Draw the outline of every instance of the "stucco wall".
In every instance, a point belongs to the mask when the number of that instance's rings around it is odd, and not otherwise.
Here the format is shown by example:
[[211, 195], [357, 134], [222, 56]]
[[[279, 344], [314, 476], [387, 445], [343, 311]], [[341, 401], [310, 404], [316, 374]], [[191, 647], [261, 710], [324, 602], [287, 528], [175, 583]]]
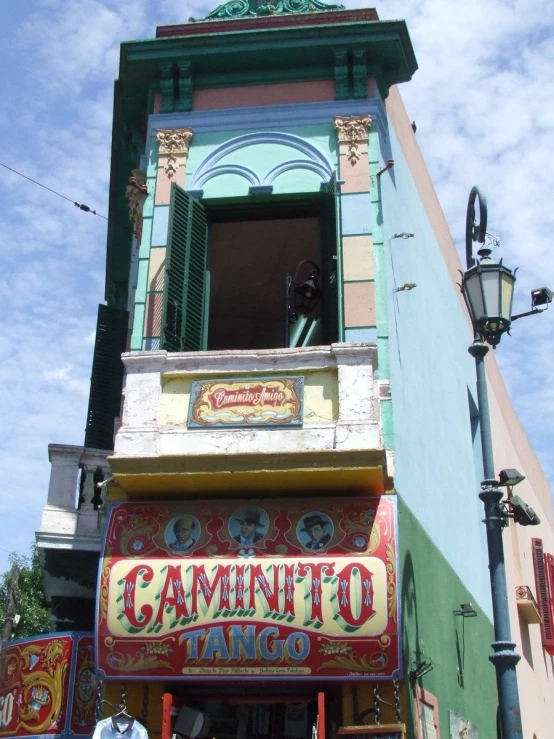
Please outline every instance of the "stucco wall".
[[[391, 389], [394, 424], [394, 444], [397, 460], [395, 485], [436, 546], [487, 613], [491, 613], [485, 534], [482, 524], [482, 505], [477, 496], [478, 487], [471, 425], [469, 397], [474, 393], [475, 377], [473, 362], [467, 351], [472, 335], [441, 253], [432, 224], [392, 126], [386, 135], [395, 166], [376, 179], [378, 213], [375, 217], [382, 233], [383, 262], [379, 276], [385, 280]], [[407, 283], [416, 284], [412, 290], [397, 290]], [[414, 235], [406, 240], [394, 236], [404, 232]]]
[[[388, 189], [409, 188], [400, 199], [406, 206], [398, 230], [414, 231], [414, 239], [390, 243], [395, 256], [389, 267], [389, 277], [399, 285], [408, 280], [418, 283], [417, 289], [392, 301], [395, 327], [391, 329], [392, 347], [396, 330], [407, 348], [402, 326], [409, 326], [417, 317], [404, 306], [402, 298], [412, 299], [411, 310], [420, 312], [424, 300], [427, 306], [428, 333], [420, 332], [422, 342], [421, 353], [428, 342], [439, 350], [434, 355], [447, 374], [457, 376], [460, 383], [467, 382], [469, 393], [475, 394], [475, 373], [472, 361], [462, 355], [471, 340], [470, 324], [460, 292], [456, 286], [462, 266], [397, 88], [392, 88], [387, 103], [395, 165]], [[493, 439], [495, 469], [516, 468], [527, 477], [515, 491], [541, 516], [541, 526], [523, 528], [512, 523], [503, 533], [506, 564], [512, 637], [517, 643], [516, 651], [523, 656], [517, 668], [524, 736], [548, 736], [554, 723], [554, 709], [551, 698], [554, 679], [553, 660], [543, 650], [539, 625], [528, 625], [519, 617], [515, 595], [516, 586], [527, 585], [536, 596], [531, 544], [532, 537], [542, 538], [546, 552], [554, 553], [554, 520], [550, 487], [512, 405], [492, 350], [486, 360]], [[464, 493], [456, 486], [457, 514], [447, 526], [439, 504], [433, 538], [452, 561], [457, 572], [464, 573], [465, 563], [459, 570], [456, 549], [487, 576], [481, 587], [488, 588], [488, 572], [482, 558], [460, 541], [459, 530], [468, 531], [467, 541], [474, 541], [476, 522], [481, 526], [482, 508], [465, 473]], [[411, 371], [398, 354], [392, 382], [397, 436], [397, 479], [400, 491], [405, 495], [404, 484], [400, 488], [405, 459], [402, 451], [405, 420], [400, 412], [394, 375], [402, 369], [402, 381], [408, 383]], [[452, 490], [457, 481], [456, 475], [442, 478], [443, 487]], [[444, 530], [449, 530], [449, 542], [445, 551], [441, 542]], [[430, 260], [438, 261], [442, 256], [441, 275], [437, 273]], [[419, 508], [413, 508], [420, 521], [429, 520], [429, 513], [420, 517]], [[464, 453], [465, 464], [460, 456], [459, 468], [467, 466], [468, 454]], [[448, 405], [443, 405], [445, 421], [449, 420]], [[412, 507], [413, 494], [407, 494], [407, 499]], [[441, 442], [438, 448], [442, 456], [444, 446]], [[475, 464], [480, 473], [480, 461], [478, 457]], [[441, 279], [444, 294], [436, 282]], [[470, 586], [472, 581], [464, 576], [465, 583]], [[468, 435], [458, 427], [458, 434]], [[469, 503], [463, 512], [464, 500]], [[505, 341], [517, 340], [506, 336]]]

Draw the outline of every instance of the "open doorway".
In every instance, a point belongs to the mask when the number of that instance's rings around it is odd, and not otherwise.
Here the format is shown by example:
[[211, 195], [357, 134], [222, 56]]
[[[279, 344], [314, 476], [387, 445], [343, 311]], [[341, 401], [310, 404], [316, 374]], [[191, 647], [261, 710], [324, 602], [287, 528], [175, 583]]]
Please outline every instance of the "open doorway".
[[[169, 351], [264, 349], [332, 343], [340, 340], [340, 263], [336, 181], [334, 176], [319, 192], [292, 196], [264, 196], [259, 199], [242, 198], [234, 200], [198, 201], [176, 185], [172, 185], [161, 332], [161, 347]], [[295, 287], [303, 287], [316, 274], [318, 301], [300, 316], [295, 327], [287, 325], [286, 299], [286, 275], [297, 275], [298, 281], [287, 294], [296, 296]], [[296, 313], [294, 304], [288, 315]]]
[[325, 713], [324, 694], [285, 696], [233, 696], [210, 695], [208, 689], [204, 695], [181, 697], [166, 692], [163, 697], [162, 739], [171, 739], [176, 736], [180, 739], [325, 739]]
[[297, 264], [302, 260], [320, 261], [319, 246], [319, 222], [317, 217], [301, 217], [214, 223], [210, 226], [209, 249], [210, 293], [209, 310], [208, 348], [216, 350], [231, 349], [258, 349], [282, 347], [285, 334], [285, 279], [287, 273], [294, 274]]

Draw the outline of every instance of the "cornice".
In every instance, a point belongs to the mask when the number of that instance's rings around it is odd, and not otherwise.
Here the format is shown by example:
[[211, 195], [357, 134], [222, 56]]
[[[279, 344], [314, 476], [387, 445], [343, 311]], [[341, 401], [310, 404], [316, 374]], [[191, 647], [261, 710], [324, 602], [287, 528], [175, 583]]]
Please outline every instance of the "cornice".
[[149, 117], [147, 137], [147, 141], [161, 129], [189, 126], [193, 128], [196, 134], [201, 133], [240, 130], [259, 130], [270, 127], [274, 128], [323, 124], [333, 127], [334, 116], [370, 115], [372, 122], [372, 130], [378, 130], [384, 138], [388, 139], [386, 124], [387, 119], [384, 105], [379, 98], [361, 100], [327, 101], [329, 102], [235, 108], [193, 112], [187, 113], [154, 114]]

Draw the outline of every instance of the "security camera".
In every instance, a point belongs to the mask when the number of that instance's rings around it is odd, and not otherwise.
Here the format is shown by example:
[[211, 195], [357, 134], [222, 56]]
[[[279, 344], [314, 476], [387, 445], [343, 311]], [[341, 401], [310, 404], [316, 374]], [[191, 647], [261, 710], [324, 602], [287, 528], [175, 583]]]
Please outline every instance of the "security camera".
[[540, 519], [533, 509], [533, 508], [528, 505], [518, 496], [513, 496], [507, 503], [510, 505], [512, 514], [515, 522], [523, 526], [534, 525], [540, 525]]

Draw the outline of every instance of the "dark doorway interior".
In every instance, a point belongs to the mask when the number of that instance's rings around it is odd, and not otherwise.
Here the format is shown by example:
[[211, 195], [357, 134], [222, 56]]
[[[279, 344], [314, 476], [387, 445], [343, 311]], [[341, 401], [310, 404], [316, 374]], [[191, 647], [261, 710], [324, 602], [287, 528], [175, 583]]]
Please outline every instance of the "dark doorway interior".
[[298, 217], [257, 220], [211, 222], [210, 227], [210, 288], [208, 350], [277, 348], [284, 346], [284, 297], [286, 272], [294, 274], [297, 264], [304, 259], [319, 262], [320, 223], [317, 216]]

